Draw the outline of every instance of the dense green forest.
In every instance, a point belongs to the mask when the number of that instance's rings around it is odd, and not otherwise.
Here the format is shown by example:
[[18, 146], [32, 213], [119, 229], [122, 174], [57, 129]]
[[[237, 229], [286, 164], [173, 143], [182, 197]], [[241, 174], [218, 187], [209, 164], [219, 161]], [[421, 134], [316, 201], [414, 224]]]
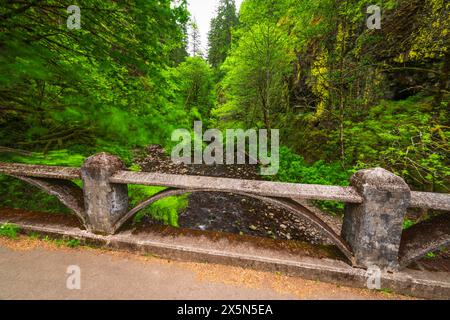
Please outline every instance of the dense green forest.
[[[198, 27], [190, 16], [185, 1], [108, 1], [87, 0], [75, 2], [81, 9], [81, 29], [69, 29], [67, 25], [69, 1], [1, 1], [0, 14], [0, 154], [1, 160], [79, 166], [85, 157], [102, 150], [121, 156], [131, 168], [134, 156], [148, 144], [160, 144], [168, 150], [172, 147], [171, 132], [177, 128], [192, 128], [193, 121], [201, 119], [208, 128], [256, 128], [281, 129], [280, 171], [274, 179], [282, 181], [345, 185], [352, 173], [361, 168], [380, 166], [399, 174], [416, 190], [448, 192], [450, 187], [450, 93], [449, 84], [450, 62], [450, 1], [439, 0], [244, 0], [239, 12], [233, 0], [221, 0], [209, 32], [207, 53], [200, 50]], [[19, 206], [20, 193], [27, 193], [29, 187], [2, 176], [0, 181], [2, 205]], [[382, 14], [381, 28], [372, 30], [367, 27], [368, 5], [380, 5]], [[179, 203], [167, 201], [167, 206], [178, 207]], [[172, 218], [165, 218], [166, 222], [176, 224]], [[136, 194], [147, 193], [137, 189]]]
[[[313, 179], [331, 180], [334, 175], [338, 181], [347, 175], [339, 173], [363, 167], [381, 166], [400, 174], [418, 190], [448, 190], [449, 182], [449, 72], [450, 65], [449, 38], [450, 4], [445, 1], [424, 0], [393, 1], [273, 0], [247, 0], [242, 4], [238, 24], [231, 28], [231, 42], [224, 42], [228, 49], [218, 50], [216, 41], [211, 41], [211, 52], [227, 52], [219, 60], [214, 54], [213, 61], [224, 61], [218, 68], [217, 104], [212, 113], [222, 126], [281, 128], [282, 144], [287, 147], [281, 155], [282, 167], [280, 178], [293, 181], [304, 180], [306, 175]], [[380, 30], [368, 30], [366, 8], [377, 3], [382, 9], [382, 24]], [[228, 32], [227, 26], [235, 24], [232, 16], [224, 25], [216, 28]], [[210, 37], [214, 40], [217, 32], [213, 26]], [[304, 168], [309, 164], [314, 164], [310, 170]]]

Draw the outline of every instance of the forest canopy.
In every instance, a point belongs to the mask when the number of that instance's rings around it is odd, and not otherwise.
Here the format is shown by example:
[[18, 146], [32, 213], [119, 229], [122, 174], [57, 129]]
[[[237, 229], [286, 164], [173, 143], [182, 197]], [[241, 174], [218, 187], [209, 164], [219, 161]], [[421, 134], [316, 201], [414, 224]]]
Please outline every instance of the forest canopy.
[[[46, 155], [70, 154], [59, 158], [78, 166], [81, 159], [101, 150], [122, 156], [130, 166], [133, 162], [133, 152], [151, 144], [160, 144], [167, 148], [171, 147], [170, 134], [175, 128], [192, 128], [193, 121], [201, 120], [211, 128], [280, 129], [282, 149], [280, 174], [273, 179], [307, 183], [346, 184], [351, 173], [360, 168], [380, 166], [399, 174], [417, 190], [448, 192], [450, 185], [449, 107], [450, 37], [450, 2], [442, 0], [244, 0], [239, 11], [233, 0], [221, 0], [208, 33], [207, 53], [198, 49], [188, 52], [187, 41], [199, 42], [198, 29], [188, 11], [186, 1], [102, 1], [92, 0], [76, 1], [81, 10], [81, 28], [72, 30], [67, 27], [69, 1], [3, 1], [0, 12], [0, 155], [5, 159], [22, 152], [37, 152], [41, 163], [54, 163]], [[382, 14], [381, 29], [368, 29], [369, 5], [379, 5]]]
[[[218, 103], [212, 112], [221, 126], [280, 128], [284, 145], [310, 163], [321, 161], [330, 164], [338, 162], [343, 172], [360, 168], [379, 166], [389, 169], [402, 176], [416, 189], [449, 191], [449, 134], [450, 2], [442, 0], [392, 0], [388, 1], [356, 0], [245, 0], [241, 6], [238, 25], [232, 28], [232, 42], [226, 60], [216, 70], [222, 76], [218, 84]], [[368, 29], [368, 6], [379, 5], [382, 16], [380, 29]]]
[[184, 44], [184, 27], [189, 19], [186, 5], [182, 2], [176, 7], [171, 6], [171, 1], [81, 1], [81, 28], [71, 30], [65, 25], [69, 15], [66, 10], [72, 1], [32, 1], [28, 3], [9, 1], [1, 7], [0, 34], [1, 53], [0, 58], [0, 106], [2, 132], [0, 145], [35, 151], [46, 151], [63, 148], [87, 154], [100, 149], [113, 151], [160, 142], [170, 135], [171, 129], [188, 124], [185, 107], [179, 95], [178, 80], [173, 72], [186, 55]]

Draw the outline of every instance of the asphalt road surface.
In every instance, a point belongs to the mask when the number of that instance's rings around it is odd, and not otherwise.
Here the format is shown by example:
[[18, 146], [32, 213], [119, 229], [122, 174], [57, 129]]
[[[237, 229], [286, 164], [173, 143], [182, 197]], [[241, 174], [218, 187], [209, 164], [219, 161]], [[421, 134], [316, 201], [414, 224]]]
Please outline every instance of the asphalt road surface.
[[315, 281], [310, 281], [272, 273], [219, 265], [170, 261], [153, 257], [144, 257], [133, 254], [112, 252], [88, 248], [78, 248], [74, 249], [58, 247], [40, 240], [6, 240], [0, 237], [0, 299], [245, 299], [396, 299], [396, 295], [338, 286]]

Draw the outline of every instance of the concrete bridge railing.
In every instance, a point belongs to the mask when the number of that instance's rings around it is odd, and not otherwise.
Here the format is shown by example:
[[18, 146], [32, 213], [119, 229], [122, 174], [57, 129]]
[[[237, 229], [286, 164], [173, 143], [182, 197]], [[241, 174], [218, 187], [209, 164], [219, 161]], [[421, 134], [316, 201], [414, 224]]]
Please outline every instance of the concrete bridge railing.
[[[126, 171], [124, 164], [119, 158], [105, 153], [100, 153], [87, 159], [81, 168], [30, 165], [11, 163], [0, 163], [0, 173], [15, 177], [38, 187], [55, 196], [76, 214], [88, 231], [101, 234], [115, 234], [123, 224], [142, 209], [163, 198], [190, 192], [228, 192], [247, 196], [262, 200], [287, 209], [316, 226], [344, 253], [353, 266], [365, 268], [375, 266], [387, 270], [396, 270], [419, 258], [428, 252], [450, 243], [450, 216], [441, 216], [403, 231], [402, 227], [407, 208], [423, 208], [450, 211], [450, 194], [415, 192], [410, 189], [403, 179], [381, 168], [377, 168], [359, 171], [351, 178], [349, 187], [298, 184], [196, 176], [176, 175]], [[303, 205], [301, 200], [329, 200], [345, 202], [345, 212], [343, 226], [339, 235], [315, 214]], [[168, 188], [133, 208], [129, 209], [128, 184], [168, 187]], [[71, 180], [81, 179], [83, 183], [82, 189]]]

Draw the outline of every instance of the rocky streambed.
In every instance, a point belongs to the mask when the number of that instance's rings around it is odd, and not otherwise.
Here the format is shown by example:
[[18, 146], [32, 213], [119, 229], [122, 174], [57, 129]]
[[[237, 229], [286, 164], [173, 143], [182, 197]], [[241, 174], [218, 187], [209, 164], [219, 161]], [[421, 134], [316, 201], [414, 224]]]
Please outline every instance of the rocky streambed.
[[[315, 244], [330, 244], [325, 236], [307, 221], [289, 211], [261, 201], [256, 199], [236, 194], [216, 192], [201, 192], [190, 194], [188, 198], [189, 202], [188, 206], [179, 213], [179, 227], [200, 230], [216, 231], [280, 239], [305, 241]], [[152, 172], [221, 177], [256, 180], [262, 180], [256, 165], [186, 165], [174, 164], [161, 147], [152, 145], [148, 147], [144, 156], [138, 162], [143, 171]], [[339, 231], [341, 224], [340, 219], [317, 212], [334, 230]], [[145, 223], [155, 223], [146, 219]]]

